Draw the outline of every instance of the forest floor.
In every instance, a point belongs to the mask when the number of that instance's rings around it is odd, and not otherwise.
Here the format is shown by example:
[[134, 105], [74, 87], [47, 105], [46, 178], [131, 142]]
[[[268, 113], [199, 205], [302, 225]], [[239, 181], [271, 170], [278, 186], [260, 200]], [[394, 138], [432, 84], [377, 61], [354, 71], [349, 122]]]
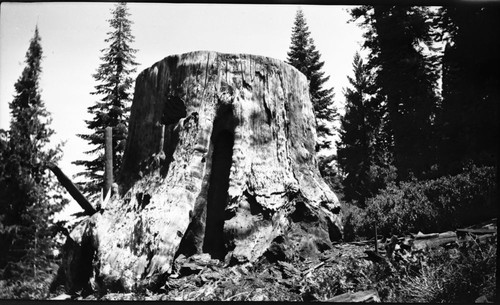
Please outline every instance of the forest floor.
[[497, 228], [495, 219], [490, 222], [460, 230], [438, 234], [419, 234], [396, 238], [378, 240], [379, 253], [375, 253], [374, 240], [346, 243], [338, 243], [322, 253], [307, 259], [298, 258], [287, 262], [281, 261], [270, 261], [264, 257], [257, 262], [231, 266], [225, 266], [224, 262], [210, 258], [208, 254], [196, 255], [189, 258], [179, 257], [175, 263], [176, 274], [169, 277], [163, 286], [154, 291], [146, 290], [141, 293], [109, 293], [102, 296], [72, 297], [77, 299], [94, 300], [163, 300], [186, 301], [331, 301], [354, 302], [358, 301], [407, 302], [496, 302], [496, 266]]

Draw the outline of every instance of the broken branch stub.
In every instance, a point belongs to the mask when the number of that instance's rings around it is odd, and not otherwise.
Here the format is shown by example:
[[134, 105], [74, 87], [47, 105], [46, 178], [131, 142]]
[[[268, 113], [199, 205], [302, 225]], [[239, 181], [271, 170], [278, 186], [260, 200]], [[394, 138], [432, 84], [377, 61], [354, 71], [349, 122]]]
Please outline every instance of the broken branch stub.
[[253, 262], [263, 255], [271, 255], [283, 259], [297, 254], [301, 257], [315, 255], [332, 246], [331, 241], [341, 238], [340, 206], [337, 198], [320, 176], [315, 151], [316, 140], [315, 119], [306, 77], [293, 67], [281, 61], [266, 57], [240, 54], [224, 54], [213, 52], [194, 52], [168, 57], [142, 72], [137, 78], [119, 184], [123, 195], [112, 197], [104, 213], [98, 213], [85, 225], [93, 227], [80, 232], [92, 232], [96, 252], [94, 259], [96, 283], [103, 285], [111, 280], [126, 291], [171, 273], [174, 258], [181, 254], [188, 256], [207, 252], [211, 257], [230, 262]]

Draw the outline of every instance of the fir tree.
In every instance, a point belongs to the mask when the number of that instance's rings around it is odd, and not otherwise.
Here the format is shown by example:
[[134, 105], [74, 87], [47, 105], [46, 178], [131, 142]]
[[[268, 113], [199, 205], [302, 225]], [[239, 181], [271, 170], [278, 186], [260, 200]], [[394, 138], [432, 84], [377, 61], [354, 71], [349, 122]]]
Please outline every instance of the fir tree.
[[342, 182], [345, 199], [349, 201], [355, 200], [360, 206], [364, 206], [366, 198], [373, 196], [379, 189], [385, 187], [386, 183], [391, 180], [390, 171], [391, 159], [387, 160], [388, 148], [381, 139], [385, 139], [381, 106], [375, 95], [375, 89], [370, 72], [364, 64], [358, 53], [354, 57], [353, 66], [354, 78], [348, 77], [351, 87], [345, 89], [346, 105], [346, 112], [341, 118], [340, 139], [338, 143], [337, 158], [339, 166], [346, 177]]
[[320, 54], [315, 45], [310, 33], [302, 10], [297, 10], [292, 33], [290, 50], [288, 54], [287, 62], [296, 68], [306, 76], [309, 81], [309, 91], [311, 100], [313, 104], [317, 121], [317, 127], [318, 139], [317, 150], [330, 147], [331, 143], [328, 137], [333, 135], [332, 127], [329, 126], [337, 116], [337, 112], [333, 105], [333, 88], [328, 89], [324, 89], [323, 86], [328, 80], [330, 76], [325, 76], [321, 70], [325, 63], [321, 61]]
[[369, 68], [374, 71], [376, 87], [380, 89], [377, 93], [381, 103], [387, 110], [387, 122], [386, 127], [388, 137], [384, 140], [391, 146], [398, 173], [398, 179], [404, 180], [414, 175], [419, 178], [429, 174], [431, 167], [436, 161], [435, 149], [433, 145], [435, 108], [437, 103], [436, 89], [437, 69], [437, 62], [435, 57], [424, 54], [422, 44], [430, 45], [431, 37], [429, 14], [427, 8], [400, 6], [365, 6], [351, 10], [354, 19], [361, 18], [366, 29], [364, 47], [371, 50], [368, 62]]
[[477, 164], [488, 165], [495, 165], [497, 161], [498, 143], [498, 107], [500, 80], [498, 74], [500, 49], [497, 38], [500, 33], [499, 11], [498, 7], [480, 7], [473, 6], [445, 7], [441, 9], [435, 21], [435, 26], [438, 30], [437, 40], [447, 44], [443, 56], [443, 83], [441, 108], [437, 120], [440, 140], [438, 144], [439, 160], [441, 174], [456, 174], [461, 171], [466, 162], [472, 161]]
[[113, 159], [114, 177], [117, 177], [121, 164], [128, 131], [128, 120], [132, 95], [130, 91], [134, 81], [130, 75], [137, 70], [133, 66], [139, 65], [134, 61], [136, 50], [129, 46], [134, 40], [131, 30], [132, 21], [130, 20], [127, 5], [123, 2], [116, 5], [112, 12], [112, 17], [109, 21], [112, 31], [108, 32], [108, 38], [104, 41], [111, 45], [101, 51], [105, 54], [101, 58], [102, 62], [93, 76], [98, 83], [91, 94], [99, 96], [100, 100], [88, 108], [88, 112], [93, 115], [93, 119], [85, 121], [89, 130], [93, 130], [91, 134], [83, 134], [77, 135], [95, 147], [85, 153], [96, 157], [91, 160], [79, 160], [72, 163], [79, 165], [83, 165], [87, 170], [76, 175], [87, 177], [89, 181], [80, 184], [87, 194], [96, 195], [104, 185], [103, 175], [104, 167], [104, 147], [105, 143], [104, 132], [106, 127], [113, 127]]
[[54, 178], [47, 169], [48, 163], [57, 163], [60, 158], [60, 146], [49, 150], [47, 146], [54, 131], [49, 126], [51, 119], [40, 96], [39, 81], [41, 72], [42, 48], [37, 26], [26, 55], [26, 65], [21, 76], [15, 84], [15, 95], [13, 100], [9, 105], [11, 113], [10, 129], [8, 133], [2, 132], [0, 159], [1, 163], [0, 170], [0, 268], [4, 268], [3, 277], [8, 278], [18, 276], [40, 277], [44, 274], [49, 264], [51, 252], [55, 244], [52, 237], [51, 218], [56, 212], [60, 211], [67, 201], [60, 196], [61, 190]]

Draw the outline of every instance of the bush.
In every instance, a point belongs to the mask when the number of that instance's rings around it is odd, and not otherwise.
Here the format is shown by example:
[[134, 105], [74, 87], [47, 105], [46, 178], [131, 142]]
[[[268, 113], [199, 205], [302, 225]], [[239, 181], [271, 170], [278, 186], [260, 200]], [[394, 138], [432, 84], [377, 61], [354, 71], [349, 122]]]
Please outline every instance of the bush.
[[436, 212], [432, 204], [425, 195], [425, 184], [412, 181], [410, 182], [403, 182], [398, 185], [392, 183], [376, 197], [368, 201], [366, 212], [370, 227], [377, 224], [379, 234], [387, 236], [406, 234], [410, 232], [425, 231], [432, 230], [432, 224], [437, 217]]
[[426, 195], [435, 206], [437, 213], [440, 216], [439, 223], [435, 225], [437, 230], [449, 229], [473, 224], [497, 214], [497, 207], [496, 203], [498, 196], [496, 182], [496, 172], [494, 167], [477, 167], [470, 164], [461, 174], [453, 176], [448, 176], [437, 179], [429, 185], [426, 191]]
[[399, 286], [399, 295], [400, 301], [409, 302], [424, 302], [428, 303], [459, 302], [473, 303], [478, 297], [485, 296], [489, 301], [496, 302], [496, 244], [488, 243], [469, 247], [464, 247], [458, 250], [454, 249], [450, 250], [442, 249], [438, 251], [429, 253], [429, 257], [423, 266], [419, 275], [415, 277], [408, 277], [404, 278]]
[[436, 249], [412, 252], [405, 260], [389, 259], [375, 263], [359, 258], [363, 250], [349, 251], [349, 247], [343, 248], [345, 253], [332, 268], [320, 268], [309, 280], [304, 279], [307, 284], [298, 285], [307, 288], [320, 300], [326, 300], [336, 295], [344, 293], [374, 289], [378, 292], [382, 302], [401, 303], [411, 303], [422, 302], [426, 303], [459, 302], [473, 303], [477, 299], [483, 296], [490, 302], [496, 302], [496, 237], [488, 240], [478, 241], [471, 241], [458, 247], [446, 248], [440, 247]]
[[362, 236], [369, 236], [370, 232], [365, 230], [368, 228], [368, 223], [365, 210], [360, 208], [353, 204], [348, 202], [342, 202], [341, 206], [343, 230], [343, 241], [353, 241]]
[[46, 299], [49, 295], [49, 287], [55, 274], [56, 274], [58, 267], [55, 262], [44, 262], [37, 264], [36, 273], [33, 269], [33, 265], [26, 262], [19, 262], [15, 263], [9, 263], [7, 267], [3, 270], [3, 275], [0, 279], [0, 299]]
[[0, 299], [46, 299], [48, 295], [48, 290], [50, 283], [50, 277], [48, 278], [44, 278], [32, 279], [28, 278], [20, 280], [12, 281], [0, 280]]
[[439, 232], [473, 224], [496, 215], [497, 209], [495, 202], [497, 197], [495, 170], [493, 167], [478, 167], [471, 165], [464, 169], [463, 173], [453, 176], [444, 176], [436, 179], [419, 181], [415, 180], [389, 184], [380, 194], [368, 200], [366, 210], [361, 212], [359, 208], [348, 205], [344, 208], [344, 217], [346, 241], [354, 236], [363, 236], [372, 237], [373, 225], [377, 224], [379, 234], [386, 236], [407, 234], [411, 232]]

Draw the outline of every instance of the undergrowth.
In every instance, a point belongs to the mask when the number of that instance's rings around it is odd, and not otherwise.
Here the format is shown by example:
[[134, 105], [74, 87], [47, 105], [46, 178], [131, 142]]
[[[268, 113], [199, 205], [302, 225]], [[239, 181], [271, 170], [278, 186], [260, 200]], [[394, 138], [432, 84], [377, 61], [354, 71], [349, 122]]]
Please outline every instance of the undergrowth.
[[430, 252], [427, 260], [423, 262], [420, 272], [415, 276], [407, 276], [402, 279], [398, 288], [399, 297], [398, 301], [411, 302], [426, 302], [430, 303], [453, 302], [462, 302], [471, 303], [481, 296], [486, 296], [489, 301], [496, 302], [496, 244], [489, 243], [456, 249], [439, 249], [434, 252]]
[[[401, 236], [419, 232], [430, 233], [462, 228], [493, 217], [497, 212], [496, 202], [498, 197], [495, 168], [469, 165], [458, 175], [441, 177], [436, 179], [419, 181], [415, 180], [390, 184], [376, 196], [367, 200], [367, 207], [363, 209], [351, 203], [343, 203], [342, 208], [345, 241], [373, 238], [376, 224], [379, 236], [389, 237], [393, 235]], [[372, 288], [377, 290], [383, 302], [474, 302], [479, 296], [484, 296], [490, 301], [496, 301], [496, 241], [480, 244], [474, 242], [466, 246], [450, 249], [441, 248], [423, 253], [414, 253], [409, 261], [391, 262], [394, 269], [390, 270], [379, 264], [365, 270], [364, 274], [356, 274], [357, 281], [362, 282], [365, 274], [371, 284], [358, 285], [357, 290]], [[360, 269], [354, 266], [353, 270]]]
[[333, 268], [325, 269], [315, 274], [315, 280], [310, 284], [308, 289], [315, 293], [319, 300], [327, 300], [333, 296], [348, 292], [364, 291], [372, 289], [377, 290], [382, 302], [411, 303], [419, 302], [430, 303], [466, 302], [470, 304], [483, 295], [489, 302], [496, 302], [496, 241], [483, 244], [476, 244], [458, 248], [447, 249], [441, 248], [415, 254], [412, 258], [405, 261], [397, 261], [391, 260], [375, 263], [353, 257]]
[[390, 184], [376, 196], [367, 200], [367, 206], [364, 210], [350, 203], [343, 203], [344, 239], [348, 241], [361, 237], [373, 237], [373, 226], [377, 224], [378, 234], [383, 236], [404, 235], [421, 231], [425, 233], [436, 232], [441, 232], [467, 226], [492, 217], [498, 212], [496, 204], [498, 196], [496, 184], [496, 173], [494, 167], [477, 167], [469, 164], [462, 173], [452, 176], [446, 176], [430, 180], [414, 180]]
[[[339, 294], [375, 289], [383, 302], [473, 302], [482, 295], [489, 301], [496, 302], [496, 238], [486, 242], [472, 241], [461, 246], [409, 252], [404, 258], [393, 258], [376, 263], [363, 258], [364, 251], [373, 246], [360, 247], [344, 243], [329, 251], [330, 263], [311, 272], [288, 275], [282, 274], [278, 265], [269, 262], [241, 268], [242, 272], [223, 268], [173, 281], [158, 295], [147, 296], [151, 298], [177, 300], [217, 300], [246, 301], [265, 300], [270, 301], [327, 300]], [[390, 185], [377, 196], [368, 201], [366, 210], [350, 204], [343, 204], [344, 240], [373, 237], [373, 226], [376, 222], [381, 236], [401, 235], [410, 232], [441, 232], [445, 230], [452, 230], [493, 214], [492, 203], [497, 196], [495, 185], [495, 172], [493, 168], [471, 166], [461, 174], [454, 176], [447, 176], [432, 180], [404, 182]], [[50, 267], [44, 275], [40, 272], [36, 279], [20, 277], [16, 280], [0, 280], [0, 299], [46, 299], [51, 277]], [[314, 265], [296, 261], [289, 261], [296, 268], [305, 270]], [[139, 299], [146, 296], [130, 296]], [[236, 276], [233, 271], [241, 275]]]
[[5, 269], [0, 271], [0, 300], [5, 299], [46, 299], [49, 294], [49, 287], [58, 267], [57, 263], [44, 261], [38, 264], [36, 270], [34, 266], [25, 262], [9, 263]]
[[48, 295], [49, 288], [52, 277], [50, 274], [43, 274], [45, 275], [40, 275], [35, 278], [27, 276], [13, 280], [0, 280], [0, 299], [46, 299]]

